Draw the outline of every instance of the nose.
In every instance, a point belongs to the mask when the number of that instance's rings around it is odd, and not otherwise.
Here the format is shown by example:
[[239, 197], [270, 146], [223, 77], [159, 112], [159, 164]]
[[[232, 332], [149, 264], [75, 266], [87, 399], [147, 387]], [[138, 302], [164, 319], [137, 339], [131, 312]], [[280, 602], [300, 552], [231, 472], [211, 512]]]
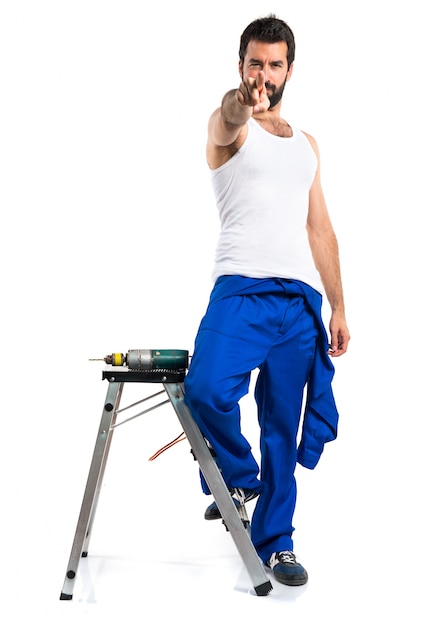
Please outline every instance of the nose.
[[265, 82], [270, 82], [270, 66], [268, 62], [266, 62], [263, 67], [263, 71], [265, 76]]

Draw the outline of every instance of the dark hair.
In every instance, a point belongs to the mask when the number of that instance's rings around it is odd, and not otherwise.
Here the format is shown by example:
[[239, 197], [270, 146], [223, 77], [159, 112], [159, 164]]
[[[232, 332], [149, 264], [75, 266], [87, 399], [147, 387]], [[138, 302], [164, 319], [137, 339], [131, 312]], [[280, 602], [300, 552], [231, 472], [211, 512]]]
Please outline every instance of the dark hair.
[[288, 25], [282, 20], [272, 14], [267, 17], [256, 19], [246, 27], [241, 36], [239, 51], [239, 57], [241, 62], [243, 62], [249, 42], [252, 40], [262, 41], [268, 43], [275, 43], [284, 41], [288, 47], [287, 58], [289, 68], [295, 57], [295, 45], [294, 34]]

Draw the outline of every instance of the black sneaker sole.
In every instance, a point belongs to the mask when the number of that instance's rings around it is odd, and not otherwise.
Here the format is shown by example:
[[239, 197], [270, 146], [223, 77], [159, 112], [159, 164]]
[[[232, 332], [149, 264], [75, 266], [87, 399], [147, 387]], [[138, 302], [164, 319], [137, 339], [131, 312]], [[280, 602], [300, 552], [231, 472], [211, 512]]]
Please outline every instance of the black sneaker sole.
[[[222, 519], [222, 516], [219, 509], [215, 506], [211, 505], [206, 510], [204, 515], [204, 519], [209, 521]], [[239, 507], [239, 502], [235, 499], [233, 498], [234, 503], [237, 508]]]
[[285, 574], [280, 573], [273, 570], [266, 564], [265, 565], [266, 569], [273, 574], [273, 575], [279, 582], [288, 586], [300, 586], [305, 585], [308, 581], [308, 575], [305, 569], [303, 575], [298, 577], [289, 576]]
[[[216, 503], [214, 502], [207, 508], [204, 515], [204, 519], [210, 521], [215, 520], [222, 519], [222, 516], [217, 506], [212, 506]], [[245, 503], [246, 503], [258, 497], [261, 494], [253, 492], [245, 499]], [[239, 501], [234, 498], [232, 498], [234, 502], [236, 507], [239, 508]]]
[[288, 586], [300, 586], [304, 585], [308, 582], [308, 578], [306, 575], [306, 578], [290, 579], [289, 577], [279, 575], [274, 572], [273, 572], [275, 579], [279, 581], [279, 582]]

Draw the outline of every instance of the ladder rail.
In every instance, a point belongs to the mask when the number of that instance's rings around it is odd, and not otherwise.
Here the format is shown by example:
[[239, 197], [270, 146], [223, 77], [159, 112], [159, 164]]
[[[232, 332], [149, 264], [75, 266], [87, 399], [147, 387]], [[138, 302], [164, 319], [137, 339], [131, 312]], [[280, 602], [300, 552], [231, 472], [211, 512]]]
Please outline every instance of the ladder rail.
[[112, 426], [115, 421], [123, 389], [124, 382], [110, 382], [108, 388], [90, 467], [72, 546], [60, 599], [65, 600], [72, 600], [75, 581], [81, 558], [87, 556], [88, 549], [94, 520], [113, 434]]
[[228, 490], [218, 467], [214, 460], [208, 447], [184, 400], [183, 384], [179, 383], [163, 383], [173, 405], [206, 481], [211, 491], [225, 523], [233, 539], [245, 565], [257, 595], [267, 595], [272, 588], [263, 566], [257, 554], [239, 513]]

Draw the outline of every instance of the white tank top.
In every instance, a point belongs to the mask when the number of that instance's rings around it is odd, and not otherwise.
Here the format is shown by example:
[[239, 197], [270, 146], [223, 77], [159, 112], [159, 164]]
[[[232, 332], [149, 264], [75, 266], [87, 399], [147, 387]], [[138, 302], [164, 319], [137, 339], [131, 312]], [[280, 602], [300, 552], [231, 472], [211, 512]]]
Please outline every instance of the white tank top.
[[242, 147], [229, 161], [211, 172], [212, 182], [219, 213], [221, 228], [215, 258], [213, 281], [223, 275], [239, 275], [256, 278], [276, 277], [300, 280], [322, 293], [322, 284], [311, 254], [306, 227], [309, 191], [317, 169], [317, 157], [306, 136], [299, 130], [292, 128], [293, 136], [289, 138], [278, 137], [266, 131], [251, 117], [248, 123], [248, 135]]

